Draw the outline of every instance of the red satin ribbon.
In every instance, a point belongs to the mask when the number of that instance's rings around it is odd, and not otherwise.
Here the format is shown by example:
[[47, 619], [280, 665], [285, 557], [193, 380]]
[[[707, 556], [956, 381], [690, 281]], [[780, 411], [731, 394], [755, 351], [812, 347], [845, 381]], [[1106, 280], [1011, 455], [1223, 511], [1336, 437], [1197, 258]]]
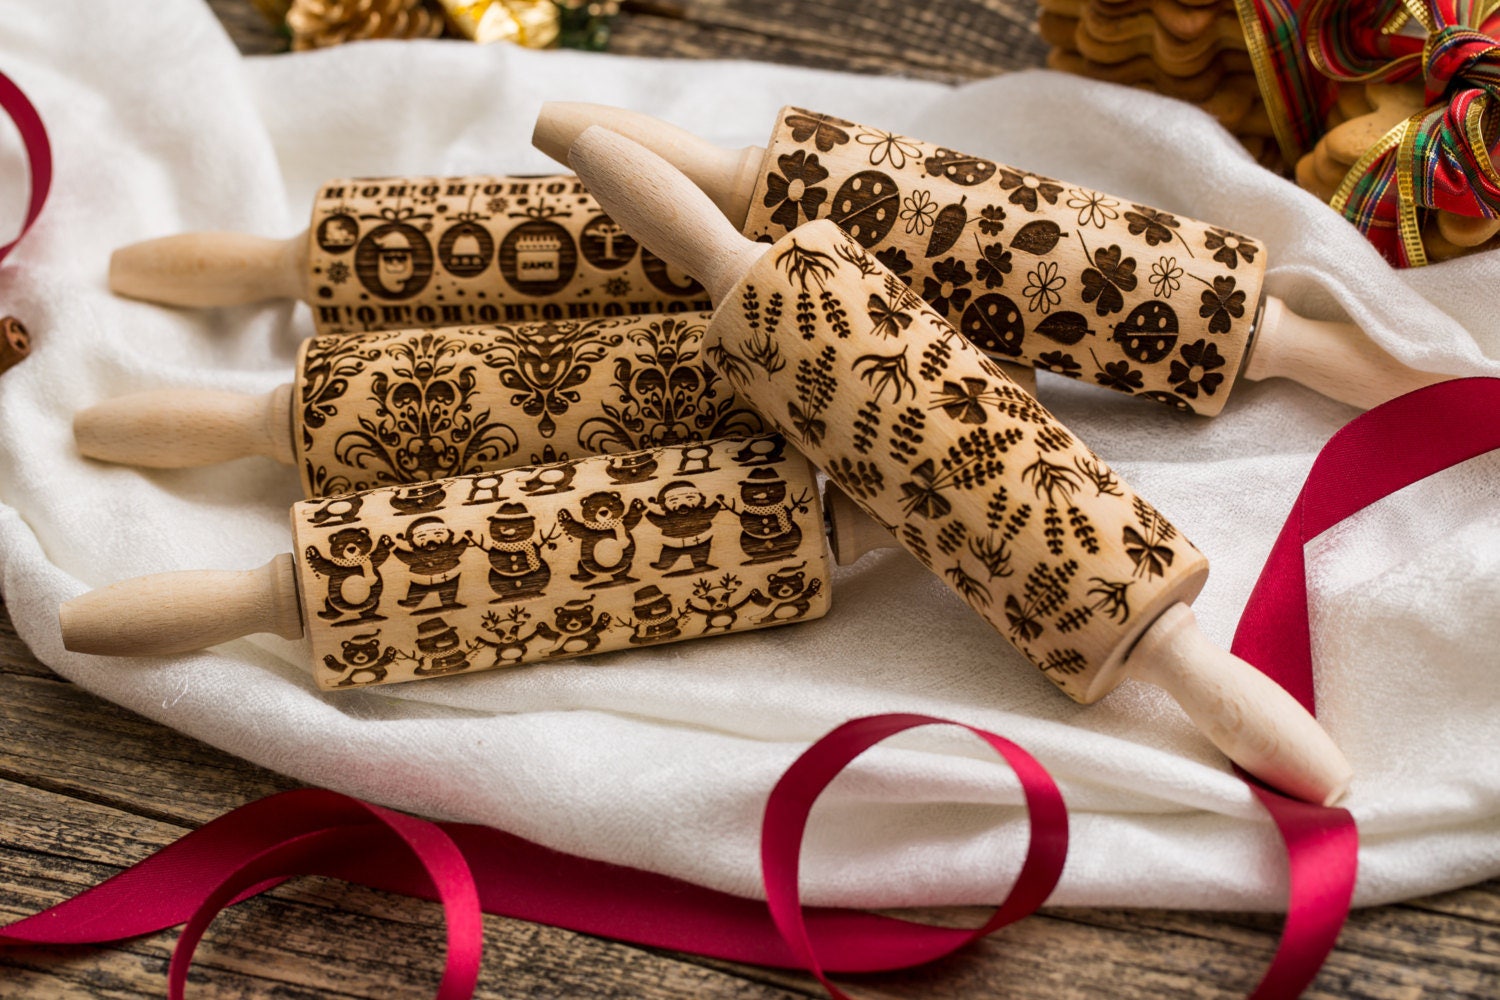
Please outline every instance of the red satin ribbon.
[[14, 240], [0, 247], [0, 264], [8, 256], [35, 222], [40, 213], [50, 188], [52, 173], [52, 160], [50, 144], [40, 115], [19, 87], [4, 74], [0, 72], [0, 106], [15, 122], [26, 152], [31, 176], [31, 191], [26, 215], [20, 231]]

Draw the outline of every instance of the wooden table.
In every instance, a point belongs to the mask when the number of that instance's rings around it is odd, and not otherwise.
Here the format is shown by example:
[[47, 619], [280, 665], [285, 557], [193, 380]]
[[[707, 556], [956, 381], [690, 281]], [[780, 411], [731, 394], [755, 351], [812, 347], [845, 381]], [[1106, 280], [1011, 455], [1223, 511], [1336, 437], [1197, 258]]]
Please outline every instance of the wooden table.
[[[296, 784], [104, 702], [56, 676], [32, 657], [0, 613], [0, 921], [27, 915], [69, 897], [233, 807]], [[849, 987], [860, 997], [1189, 998], [1244, 996], [1273, 952], [1280, 919], [1270, 915], [1055, 908], [934, 966], [895, 975], [849, 978]], [[693, 0], [622, 16], [612, 47], [616, 52], [743, 57], [956, 81], [1040, 63], [1045, 48], [1031, 30], [1030, 0]], [[201, 947], [190, 990], [192, 997], [417, 997], [432, 994], [443, 939], [436, 906], [320, 879], [304, 878], [221, 916]], [[1473, 888], [1355, 913], [1308, 997], [1393, 999], [1500, 997], [1500, 879]], [[630, 946], [524, 922], [489, 917], [479, 997], [784, 998], [824, 995], [811, 977]], [[12, 952], [0, 957], [0, 996], [33, 998], [161, 997], [173, 931], [108, 949]], [[214, 0], [213, 4], [246, 52], [273, 51], [278, 40], [245, 0]], [[980, 910], [927, 914], [940, 921], [978, 919]]]

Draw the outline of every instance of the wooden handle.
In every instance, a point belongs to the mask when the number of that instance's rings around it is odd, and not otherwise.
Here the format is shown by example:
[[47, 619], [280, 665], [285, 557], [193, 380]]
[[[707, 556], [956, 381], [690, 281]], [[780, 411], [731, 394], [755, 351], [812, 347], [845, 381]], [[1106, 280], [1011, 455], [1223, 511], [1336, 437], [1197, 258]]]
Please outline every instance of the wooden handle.
[[1278, 376], [1294, 380], [1326, 396], [1365, 410], [1414, 390], [1456, 377], [1412, 369], [1391, 356], [1356, 326], [1346, 323], [1312, 320], [1293, 313], [1277, 298], [1269, 296], [1243, 374], [1254, 381]]
[[883, 526], [872, 518], [831, 481], [824, 488], [824, 510], [829, 542], [836, 564], [841, 566], [852, 565], [868, 552], [900, 547], [899, 541]]
[[114, 463], [153, 468], [190, 468], [252, 456], [263, 456], [285, 464], [294, 463], [291, 409], [291, 385], [284, 385], [263, 396], [208, 390], [157, 390], [116, 397], [74, 414], [74, 433], [79, 452], [86, 457]]
[[72, 651], [96, 655], [125, 656], [171, 655], [212, 646], [248, 634], [270, 632], [293, 640], [303, 634], [293, 557], [283, 553], [257, 569], [246, 571], [188, 571], [164, 573], [127, 580], [62, 603], [59, 614], [64, 647]]
[[710, 441], [443, 480], [299, 503], [291, 511], [317, 683], [328, 689], [477, 671], [727, 633], [816, 618], [829, 608], [829, 573], [820, 506], [812, 467], [776, 436]]
[[672, 163], [710, 198], [736, 229], [744, 227], [754, 185], [766, 153], [764, 147], [750, 146], [732, 150], [717, 146], [686, 130], [653, 117], [625, 109], [583, 102], [545, 102], [540, 110], [532, 138], [534, 146], [562, 164], [568, 162], [569, 150], [586, 129], [597, 124], [643, 145]]
[[1189, 607], [1180, 603], [1166, 610], [1143, 636], [1126, 661], [1125, 671], [1134, 677], [1165, 688], [1182, 707], [1196, 725], [1228, 758], [1271, 786], [1303, 800], [1331, 805], [1344, 795], [1352, 776], [1350, 765], [1316, 720], [1283, 688], [1249, 664], [1210, 642], [1201, 632]]
[[[620, 220], [634, 237], [668, 262], [694, 276], [707, 287], [714, 302], [722, 301], [746, 270], [769, 249], [746, 240], [726, 218], [704, 192], [657, 154], [625, 137], [598, 126], [590, 126], [579, 137], [569, 150], [569, 161], [603, 206], [614, 206], [610, 213], [625, 212], [630, 221]], [[641, 183], [648, 176], [653, 183]]]
[[708, 363], [701, 350], [709, 314], [685, 312], [666, 315], [320, 336], [305, 341], [298, 365], [296, 461], [307, 497], [326, 496], [388, 485], [542, 463], [554, 456], [627, 452], [671, 443], [767, 433], [769, 427]]
[[112, 253], [109, 272], [110, 289], [120, 295], [170, 305], [194, 307], [230, 306], [277, 298], [303, 298], [306, 293], [306, 235], [284, 240], [228, 232], [202, 232], [163, 237], [123, 247]]

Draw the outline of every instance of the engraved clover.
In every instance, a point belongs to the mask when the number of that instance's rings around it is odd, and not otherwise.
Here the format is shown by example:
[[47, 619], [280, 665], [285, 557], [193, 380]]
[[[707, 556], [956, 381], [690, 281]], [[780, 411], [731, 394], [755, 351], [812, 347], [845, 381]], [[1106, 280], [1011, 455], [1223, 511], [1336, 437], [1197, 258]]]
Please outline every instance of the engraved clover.
[[1095, 373], [1095, 379], [1101, 386], [1127, 392], [1135, 392], [1143, 389], [1143, 373], [1139, 370], [1132, 369], [1127, 360], [1106, 363], [1101, 371]]
[[1094, 251], [1094, 266], [1084, 270], [1081, 276], [1083, 302], [1092, 302], [1097, 299], [1096, 310], [1100, 317], [1123, 310], [1124, 300], [1122, 292], [1133, 291], [1137, 285], [1135, 258], [1124, 257], [1121, 249], [1117, 244]]
[[982, 209], [978, 228], [982, 234], [992, 236], [996, 235], [1004, 229], [1004, 221], [1006, 213], [1003, 207], [996, 205], [991, 205]]
[[888, 270], [901, 277], [909, 285], [912, 279], [906, 276], [913, 266], [904, 249], [894, 246], [889, 246], [875, 254], [875, 258]]
[[785, 118], [785, 124], [791, 127], [793, 142], [803, 143], [812, 138], [817, 149], [824, 153], [831, 151], [835, 146], [849, 142], [849, 135], [842, 126], [854, 126], [852, 122], [828, 115], [810, 113], [803, 111], [796, 111]]
[[1107, 222], [1119, 218], [1119, 201], [1101, 193], [1079, 188], [1069, 189], [1067, 206], [1078, 212], [1077, 221], [1078, 226], [1090, 225], [1103, 229]]
[[1232, 319], [1237, 319], [1243, 316], [1246, 296], [1244, 292], [1235, 290], [1236, 280], [1232, 277], [1223, 276], [1214, 278], [1211, 289], [1204, 291], [1201, 296], [1200, 317], [1209, 318], [1208, 330], [1212, 333], [1227, 333], [1231, 329]]
[[1177, 265], [1176, 258], [1164, 256], [1152, 265], [1151, 280], [1154, 293], [1158, 298], [1169, 299], [1172, 293], [1180, 288], [1180, 281], [1183, 274], [1183, 269]]
[[859, 144], [872, 147], [869, 156], [869, 162], [873, 167], [888, 161], [895, 170], [903, 169], [908, 158], [920, 157], [920, 147], [909, 140], [886, 131], [871, 129], [860, 134], [855, 138]]
[[1155, 246], [1162, 243], [1170, 242], [1180, 224], [1176, 218], [1170, 214], [1142, 205], [1132, 204], [1133, 211], [1126, 212], [1124, 216], [1127, 221], [1129, 232], [1133, 235], [1143, 235], [1148, 245]]
[[1205, 236], [1205, 245], [1207, 249], [1214, 251], [1213, 258], [1231, 269], [1237, 268], [1238, 259], [1242, 258], [1247, 263], [1252, 263], [1259, 248], [1246, 237], [1228, 230], [1212, 226]]
[[[984, 281], [986, 288], [1002, 287], [1005, 275], [1012, 271], [1012, 255], [999, 241], [985, 246], [980, 246], [981, 257], [975, 264], [976, 276]], [[976, 236], [976, 246], [978, 241]]]
[[767, 188], [763, 205], [775, 208], [771, 220], [789, 230], [798, 226], [799, 212], [812, 222], [828, 195], [826, 189], [815, 186], [828, 178], [829, 172], [819, 164], [817, 155], [798, 150], [792, 153], [778, 156], [777, 163], [780, 173], [772, 172], [767, 175]]
[[1055, 205], [1058, 197], [1063, 191], [1062, 185], [1048, 178], [1029, 173], [1016, 171], [1001, 166], [1000, 171], [1000, 185], [1003, 189], [1013, 191], [1008, 199], [1010, 203], [1020, 205], [1031, 212], [1037, 212], [1039, 205], [1039, 197], [1046, 200], [1048, 204]]
[[917, 190], [903, 200], [903, 205], [898, 218], [906, 221], [906, 233], [921, 236], [933, 222], [937, 211], [937, 203], [926, 190]]
[[1058, 273], [1059, 269], [1057, 264], [1049, 261], [1041, 261], [1035, 270], [1028, 272], [1026, 285], [1023, 289], [1023, 293], [1029, 300], [1029, 311], [1046, 313], [1061, 301], [1060, 290], [1066, 285], [1066, 277]]
[[933, 275], [924, 278], [923, 297], [938, 313], [946, 315], [950, 309], [962, 310], [973, 292], [963, 286], [970, 284], [971, 276], [963, 262], [952, 256], [933, 265]]
[[1189, 399], [1196, 398], [1200, 390], [1206, 395], [1213, 395], [1219, 384], [1223, 382], [1224, 375], [1214, 370], [1223, 367], [1227, 362], [1214, 345], [1205, 340], [1199, 340], [1194, 343], [1183, 346], [1180, 351], [1182, 361], [1172, 360], [1168, 379], [1179, 394]]

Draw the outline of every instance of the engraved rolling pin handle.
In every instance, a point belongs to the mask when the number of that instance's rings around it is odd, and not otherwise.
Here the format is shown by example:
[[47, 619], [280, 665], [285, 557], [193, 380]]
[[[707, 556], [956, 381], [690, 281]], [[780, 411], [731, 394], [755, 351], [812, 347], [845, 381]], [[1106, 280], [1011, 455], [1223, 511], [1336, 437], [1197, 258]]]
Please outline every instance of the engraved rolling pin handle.
[[1282, 377], [1294, 380], [1325, 396], [1365, 410], [1409, 392], [1455, 377], [1448, 374], [1435, 374], [1411, 368], [1391, 356], [1354, 324], [1309, 319], [1291, 312], [1279, 298], [1268, 296], [1243, 371], [1248, 380]]
[[[1315, 720], [1289, 695], [1248, 664], [1208, 643], [1198, 632], [1186, 604], [1174, 600], [1157, 613], [1125, 663], [1129, 674], [1160, 684], [1179, 699], [1197, 726], [1227, 755], [1250, 772], [1288, 792], [1316, 802], [1331, 802], [1343, 794], [1351, 775], [1346, 760]], [[693, 274], [709, 288], [716, 302], [722, 303], [769, 248], [737, 235], [701, 191], [662, 159], [636, 143], [596, 126], [582, 134], [570, 152], [570, 161], [608, 212], [653, 252]], [[1103, 677], [1099, 692], [1079, 699], [1088, 702], [1108, 691], [1119, 677]]]
[[79, 452], [88, 458], [149, 468], [190, 468], [251, 456], [264, 456], [285, 464], [295, 464], [292, 439], [291, 385], [283, 385], [263, 396], [208, 390], [159, 390], [117, 397], [76, 413], [73, 430]]
[[250, 634], [271, 632], [292, 640], [304, 635], [293, 556], [281, 554], [257, 569], [242, 571], [186, 571], [162, 573], [123, 581], [85, 594], [62, 604], [58, 612], [65, 649], [95, 655], [124, 656], [172, 655], [204, 648]]
[[233, 306], [277, 298], [306, 298], [307, 234], [281, 240], [229, 232], [197, 232], [163, 237], [123, 247], [111, 254], [108, 285], [115, 294], [161, 304], [191, 307]]
[[1123, 667], [1125, 674], [1167, 690], [1194, 723], [1227, 757], [1272, 786], [1301, 799], [1331, 805], [1343, 796], [1351, 779], [1350, 765], [1313, 717], [1286, 690], [1245, 661], [1212, 643], [1203, 635], [1189, 606], [1178, 602], [1158, 617], [1128, 656]]

